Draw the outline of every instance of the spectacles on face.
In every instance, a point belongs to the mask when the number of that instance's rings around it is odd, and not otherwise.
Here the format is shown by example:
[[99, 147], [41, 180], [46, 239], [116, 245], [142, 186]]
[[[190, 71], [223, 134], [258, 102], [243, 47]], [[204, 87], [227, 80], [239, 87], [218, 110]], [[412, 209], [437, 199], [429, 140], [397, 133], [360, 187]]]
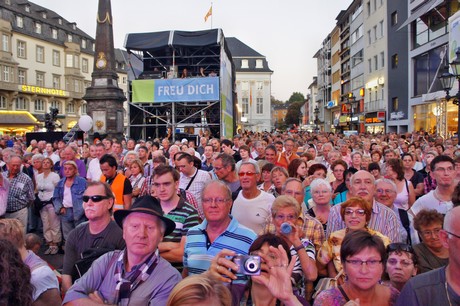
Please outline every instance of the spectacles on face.
[[257, 174], [254, 172], [240, 172], [237, 174], [241, 177], [245, 176], [252, 177]]
[[363, 209], [355, 209], [357, 210], [350, 209], [346, 208], [348, 209], [345, 209], [345, 215], [349, 216], [353, 216], [351, 215], [356, 214], [358, 216], [364, 216], [365, 214], [365, 210]]
[[425, 237], [429, 237], [434, 235], [435, 236], [439, 236], [439, 232], [441, 231], [441, 228], [439, 228], [432, 230], [427, 230], [419, 232]]
[[223, 167], [214, 167], [215, 171], [219, 171], [225, 168], [226, 167], [221, 166]]
[[207, 205], [213, 203], [218, 204], [216, 205], [221, 205], [227, 202], [230, 199], [222, 198], [203, 198], [202, 203]]
[[390, 189], [386, 189], [379, 188], [375, 190], [377, 191], [376, 192], [379, 194], [384, 194], [382, 193], [391, 194], [395, 193], [395, 191]]
[[283, 220], [293, 221], [297, 219], [297, 217], [296, 216], [291, 214], [289, 215], [281, 215], [283, 214], [279, 215], [277, 214], [275, 217], [276, 220], [279, 221], [285, 221]]
[[87, 203], [91, 198], [91, 201], [95, 203], [100, 202], [103, 200], [108, 199], [110, 198], [107, 196], [99, 195], [96, 195], [92, 196], [83, 196], [82, 198], [83, 202]]
[[387, 264], [393, 266], [398, 264], [398, 261], [401, 265], [402, 266], [406, 268], [414, 264], [413, 263], [411, 260], [398, 260], [395, 258], [391, 258], [387, 260]]
[[365, 261], [359, 260], [346, 260], [346, 262], [352, 266], [352, 267], [357, 268], [361, 267], [364, 263], [369, 268], [374, 268], [378, 267], [378, 265], [382, 263], [382, 260], [369, 260]]
[[456, 234], [450, 232], [446, 230], [444, 230], [444, 231], [453, 236], [459, 239], [460, 239], [460, 236]]

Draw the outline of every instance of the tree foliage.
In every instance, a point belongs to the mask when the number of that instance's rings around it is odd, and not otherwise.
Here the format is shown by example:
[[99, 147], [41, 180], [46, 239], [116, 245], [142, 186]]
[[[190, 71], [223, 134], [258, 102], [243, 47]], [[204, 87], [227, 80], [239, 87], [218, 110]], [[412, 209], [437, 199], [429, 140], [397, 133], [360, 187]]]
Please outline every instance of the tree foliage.
[[287, 114], [286, 113], [285, 123], [289, 125], [295, 124], [298, 125], [300, 120], [301, 113], [300, 109], [304, 103], [303, 99], [302, 101], [295, 101], [291, 103], [288, 107]]
[[295, 102], [303, 102], [305, 101], [305, 97], [302, 93], [298, 92], [293, 92], [288, 101], [287, 102], [288, 105], [290, 105]]

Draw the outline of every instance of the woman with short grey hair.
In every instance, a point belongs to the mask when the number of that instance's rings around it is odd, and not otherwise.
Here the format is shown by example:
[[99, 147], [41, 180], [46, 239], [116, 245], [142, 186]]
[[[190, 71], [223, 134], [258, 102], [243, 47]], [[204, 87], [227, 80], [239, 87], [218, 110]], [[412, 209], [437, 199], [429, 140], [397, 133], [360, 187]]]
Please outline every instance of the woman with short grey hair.
[[331, 202], [333, 193], [332, 188], [329, 182], [325, 179], [318, 178], [312, 181], [310, 186], [312, 197], [311, 201], [309, 203], [310, 208], [307, 212], [310, 216], [317, 219], [322, 225], [325, 232], [327, 228], [327, 222], [331, 206]]

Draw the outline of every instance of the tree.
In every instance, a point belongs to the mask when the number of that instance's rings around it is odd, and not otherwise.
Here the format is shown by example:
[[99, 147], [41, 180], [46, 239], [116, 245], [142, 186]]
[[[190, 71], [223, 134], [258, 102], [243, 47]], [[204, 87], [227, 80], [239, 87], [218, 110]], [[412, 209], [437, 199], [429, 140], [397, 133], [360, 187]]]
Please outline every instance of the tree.
[[296, 124], [297, 125], [299, 124], [301, 113], [300, 109], [305, 102], [303, 101], [296, 101], [291, 103], [288, 107], [287, 113], [285, 119], [285, 123], [288, 125]]
[[271, 106], [279, 106], [284, 104], [284, 102], [275, 98], [274, 96], [271, 96]]
[[295, 102], [302, 102], [302, 104], [305, 100], [305, 96], [302, 93], [298, 92], [293, 92], [288, 101], [287, 100], [287, 104], [288, 106]]

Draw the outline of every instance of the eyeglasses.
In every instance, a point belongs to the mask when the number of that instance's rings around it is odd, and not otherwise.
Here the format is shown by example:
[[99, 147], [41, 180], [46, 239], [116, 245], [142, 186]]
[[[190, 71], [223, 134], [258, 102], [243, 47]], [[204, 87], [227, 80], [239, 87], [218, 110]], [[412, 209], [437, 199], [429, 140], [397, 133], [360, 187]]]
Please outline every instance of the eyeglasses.
[[219, 171], [224, 168], [226, 167], [214, 167], [215, 171]]
[[276, 220], [281, 221], [287, 220], [289, 221], [293, 221], [297, 219], [298, 218], [294, 215], [278, 215], [278, 213], [275, 217]]
[[387, 260], [387, 264], [393, 266], [399, 263], [404, 267], [408, 267], [414, 264], [413, 263], [411, 260], [402, 260], [398, 261], [398, 260], [394, 258], [391, 258]]
[[414, 250], [413, 249], [410, 245], [402, 243], [390, 243], [387, 248], [387, 253], [395, 252], [399, 252], [403, 251], [408, 252], [414, 254]]
[[356, 268], [360, 267], [364, 264], [366, 264], [366, 266], [370, 268], [374, 268], [378, 266], [378, 265], [382, 263], [382, 260], [369, 260], [365, 261], [359, 260], [346, 260], [347, 263]]
[[356, 214], [358, 216], [364, 216], [365, 214], [365, 210], [363, 209], [355, 209], [357, 210], [349, 209], [345, 209], [345, 215], [350, 216], [354, 214]]
[[435, 235], [433, 236], [438, 236], [441, 229], [439, 227], [438, 229], [430, 230], [420, 231], [421, 234], [426, 237], [432, 236]]
[[237, 174], [241, 177], [246, 176], [251, 177], [257, 174], [258, 173], [250, 172], [240, 172]]
[[444, 230], [444, 231], [453, 236], [459, 239], [460, 239], [460, 236], [456, 234], [450, 232], [446, 230]]
[[379, 194], [386, 193], [386, 194], [390, 194], [395, 193], [395, 191], [390, 189], [383, 189], [379, 188], [375, 190], [377, 191], [376, 192]]
[[220, 205], [225, 203], [230, 199], [222, 198], [203, 198], [202, 201], [203, 204], [209, 204], [214, 203], [218, 205]]
[[105, 199], [109, 199], [109, 197], [107, 196], [97, 195], [93, 195], [95, 196], [83, 196], [82, 198], [83, 202], [87, 202], [91, 199], [92, 202], [96, 203], [101, 201]]

